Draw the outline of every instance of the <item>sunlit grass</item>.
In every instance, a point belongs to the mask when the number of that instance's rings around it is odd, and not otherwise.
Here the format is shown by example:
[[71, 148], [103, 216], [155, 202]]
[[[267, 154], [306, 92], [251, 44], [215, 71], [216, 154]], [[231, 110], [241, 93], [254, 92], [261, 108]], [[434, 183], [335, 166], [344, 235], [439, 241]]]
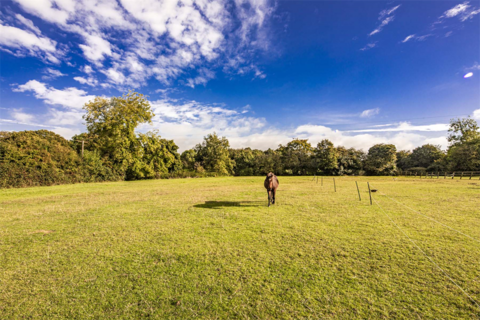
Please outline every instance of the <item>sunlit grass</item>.
[[[174, 318], [185, 319], [194, 318], [217, 319], [246, 318], [277, 319], [285, 318], [340, 319], [357, 318], [452, 319], [461, 318], [472, 319], [480, 316], [480, 309], [431, 263], [392, 223], [386, 214], [472, 297], [480, 304], [480, 242], [480, 189], [480, 180], [349, 177], [336, 178], [337, 193], [333, 191], [333, 178], [325, 177], [322, 186], [310, 177], [281, 177], [276, 204], [268, 208], [262, 177], [163, 180], [75, 185], [7, 190], [0, 190], [0, 319], [34, 318]], [[464, 234], [445, 227], [386, 198], [385, 194]], [[369, 203], [366, 181], [379, 190], [372, 195], [385, 211]], [[358, 200], [355, 181], [360, 183], [362, 202]]]

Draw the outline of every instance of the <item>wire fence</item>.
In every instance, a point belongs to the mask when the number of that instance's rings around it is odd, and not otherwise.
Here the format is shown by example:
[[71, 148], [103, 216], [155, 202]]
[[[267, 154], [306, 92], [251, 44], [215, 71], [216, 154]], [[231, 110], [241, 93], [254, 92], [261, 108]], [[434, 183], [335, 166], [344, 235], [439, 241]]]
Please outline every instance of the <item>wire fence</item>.
[[[372, 191], [375, 192], [379, 190], [371, 187], [369, 182], [366, 183], [368, 188], [370, 205], [376, 205], [380, 210], [397, 229], [420, 251], [422, 255], [452, 283], [480, 310], [480, 304], [464, 289], [436, 262], [404, 231], [392, 218], [372, 194]], [[475, 242], [480, 243], [480, 240], [475, 238], [444, 223], [419, 211], [414, 209], [390, 196], [386, 195], [384, 192], [380, 192], [381, 195], [401, 206], [402, 206], [415, 213], [421, 215], [442, 226], [458, 233]], [[355, 181], [356, 189], [359, 201], [362, 201], [358, 185], [358, 181]], [[468, 172], [470, 180], [476, 172]], [[318, 177], [314, 177], [312, 181], [318, 180]], [[455, 172], [450, 175], [455, 178]], [[437, 172], [437, 180], [440, 176]], [[466, 175], [461, 174], [461, 178]], [[446, 173], [444, 175], [446, 178]], [[479, 176], [480, 172], [478, 172]], [[322, 181], [323, 183], [323, 176]]]

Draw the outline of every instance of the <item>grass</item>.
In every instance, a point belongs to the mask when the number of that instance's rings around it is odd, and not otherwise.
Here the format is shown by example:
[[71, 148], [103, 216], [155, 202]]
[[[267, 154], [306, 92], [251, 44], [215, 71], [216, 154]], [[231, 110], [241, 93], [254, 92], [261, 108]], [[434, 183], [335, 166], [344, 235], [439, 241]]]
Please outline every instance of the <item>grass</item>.
[[[337, 193], [330, 177], [316, 183], [309, 177], [281, 177], [276, 205], [268, 208], [262, 177], [230, 177], [65, 185], [61, 186], [0, 190], [0, 319], [30, 318], [35, 319], [179, 318], [226, 319], [244, 318], [277, 319], [475, 319], [480, 317], [480, 309], [425, 257], [391, 221], [389, 217], [474, 299], [480, 304], [480, 180], [425, 179], [378, 177], [336, 177]], [[367, 181], [379, 191], [372, 195], [383, 209], [368, 202]], [[452, 230], [389, 199], [386, 195], [458, 231]], [[355, 181], [359, 182], [362, 200], [358, 201]]]

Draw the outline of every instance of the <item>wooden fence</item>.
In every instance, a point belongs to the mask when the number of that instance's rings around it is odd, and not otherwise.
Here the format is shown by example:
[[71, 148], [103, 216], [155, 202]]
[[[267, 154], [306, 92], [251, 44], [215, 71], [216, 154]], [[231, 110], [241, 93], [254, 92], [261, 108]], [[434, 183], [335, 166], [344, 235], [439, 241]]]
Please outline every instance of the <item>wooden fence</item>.
[[467, 179], [472, 180], [472, 178], [480, 177], [480, 171], [456, 171], [451, 173], [445, 172], [439, 172], [433, 173], [423, 172], [425, 173], [419, 172], [407, 172], [405, 173], [405, 177], [413, 177], [436, 179], [442, 179], [440, 178], [447, 179], [453, 179], [457, 178], [462, 179]]

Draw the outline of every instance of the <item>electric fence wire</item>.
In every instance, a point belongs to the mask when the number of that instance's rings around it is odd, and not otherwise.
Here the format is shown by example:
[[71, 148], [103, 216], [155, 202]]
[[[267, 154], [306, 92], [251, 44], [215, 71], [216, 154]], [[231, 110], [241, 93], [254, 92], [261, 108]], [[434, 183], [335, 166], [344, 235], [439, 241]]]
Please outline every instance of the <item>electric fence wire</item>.
[[468, 294], [465, 290], [452, 279], [442, 268], [419, 247], [414, 240], [410, 238], [406, 232], [402, 230], [380, 205], [374, 197], [372, 197], [372, 198], [375, 203], [388, 218], [409, 240], [434, 266], [438, 269], [457, 287], [479, 308], [480, 310], [480, 306], [472, 296]]
[[470, 239], [479, 243], [480, 243], [480, 240], [474, 238], [468, 235], [437, 220], [414, 209], [406, 205], [387, 195], [382, 192], [382, 195], [385, 196], [389, 199], [407, 208], [416, 213], [428, 218], [433, 221], [462, 235]]

